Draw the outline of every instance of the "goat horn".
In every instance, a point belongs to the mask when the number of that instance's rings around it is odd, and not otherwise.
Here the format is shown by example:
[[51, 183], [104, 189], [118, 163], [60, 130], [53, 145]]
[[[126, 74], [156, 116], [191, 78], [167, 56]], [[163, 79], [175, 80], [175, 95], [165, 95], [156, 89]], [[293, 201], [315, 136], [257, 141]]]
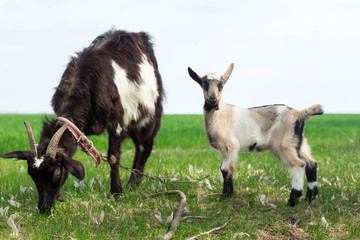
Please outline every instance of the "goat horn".
[[25, 120], [24, 123], [26, 127], [28, 135], [29, 142], [30, 146], [30, 152], [32, 153], [33, 157], [38, 157], [37, 149], [35, 139], [33, 134], [32, 129], [29, 123]]
[[50, 156], [53, 160], [56, 156], [57, 150], [59, 142], [64, 132], [67, 128], [67, 125], [63, 125], [53, 136], [50, 141], [47, 148], [45, 155]]
[[225, 73], [224, 73], [222, 77], [224, 82], [226, 82], [230, 76], [230, 75], [232, 72], [234, 65], [232, 62], [229, 67]]

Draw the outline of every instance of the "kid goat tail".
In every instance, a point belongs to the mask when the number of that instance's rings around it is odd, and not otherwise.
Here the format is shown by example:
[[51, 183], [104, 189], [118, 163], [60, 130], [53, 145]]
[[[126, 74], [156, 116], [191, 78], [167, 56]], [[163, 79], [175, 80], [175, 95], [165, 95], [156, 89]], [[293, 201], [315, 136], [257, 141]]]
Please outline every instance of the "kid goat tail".
[[304, 121], [308, 119], [313, 116], [318, 115], [322, 115], [324, 113], [322, 105], [318, 104], [307, 108], [301, 111], [300, 111], [298, 119], [302, 121]]

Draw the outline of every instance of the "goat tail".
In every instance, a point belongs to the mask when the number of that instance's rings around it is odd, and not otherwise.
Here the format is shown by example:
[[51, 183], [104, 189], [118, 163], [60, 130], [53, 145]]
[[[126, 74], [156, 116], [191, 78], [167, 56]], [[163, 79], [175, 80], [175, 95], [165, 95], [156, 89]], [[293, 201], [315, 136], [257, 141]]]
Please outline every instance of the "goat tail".
[[298, 118], [299, 120], [304, 121], [308, 119], [313, 116], [318, 115], [322, 115], [324, 112], [322, 105], [318, 104], [317, 104], [300, 111]]

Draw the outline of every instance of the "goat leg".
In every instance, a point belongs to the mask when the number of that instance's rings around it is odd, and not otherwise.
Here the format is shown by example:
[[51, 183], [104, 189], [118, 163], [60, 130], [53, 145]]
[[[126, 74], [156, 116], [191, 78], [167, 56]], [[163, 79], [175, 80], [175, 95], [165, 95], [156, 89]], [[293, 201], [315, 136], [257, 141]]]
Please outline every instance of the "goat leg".
[[305, 201], [306, 199], [309, 203], [313, 202], [311, 201], [314, 200], [318, 194], [318, 189], [319, 188], [315, 187], [312, 189], [311, 190], [308, 186], [307, 189], [307, 191]]
[[110, 171], [110, 179], [111, 177], [110, 190], [111, 194], [116, 198], [118, 197], [118, 194], [122, 193], [123, 189], [121, 182], [120, 176], [119, 175], [120, 159], [121, 151], [120, 149], [123, 138], [117, 134], [113, 131], [109, 131], [109, 139], [108, 158], [108, 162], [110, 166], [111, 170]]
[[151, 153], [154, 141], [152, 137], [146, 141], [144, 141], [140, 143], [136, 141], [133, 142], [135, 142], [136, 150], [133, 165], [133, 171], [131, 174], [128, 184], [131, 187], [139, 186], [140, 183], [143, 176], [143, 174], [146, 162], [149, 157]]
[[109, 163], [111, 168], [110, 173], [111, 182], [110, 185], [110, 191], [112, 195], [116, 198], [118, 197], [118, 194], [122, 193], [123, 189], [120, 178], [119, 173], [119, 160], [113, 155], [111, 155], [109, 159]]
[[223, 190], [222, 194], [226, 197], [227, 197], [233, 194], [233, 181], [232, 174], [225, 170], [221, 170], [223, 177], [224, 181], [223, 186]]
[[315, 162], [316, 163], [312, 165], [314, 166], [307, 166], [306, 169], [306, 175], [308, 183], [307, 187], [307, 191], [305, 200], [306, 200], [310, 203], [315, 199], [318, 194], [317, 179], [317, 163]]
[[293, 207], [298, 203], [300, 198], [302, 195], [302, 191], [294, 189], [291, 189], [290, 197], [288, 201], [287, 205]]

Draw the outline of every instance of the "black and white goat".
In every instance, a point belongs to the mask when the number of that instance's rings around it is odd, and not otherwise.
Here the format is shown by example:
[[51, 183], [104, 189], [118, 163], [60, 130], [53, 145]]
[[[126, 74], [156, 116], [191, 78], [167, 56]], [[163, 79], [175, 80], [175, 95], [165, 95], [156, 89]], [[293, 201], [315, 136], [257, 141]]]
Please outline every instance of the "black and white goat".
[[285, 167], [287, 167], [292, 176], [292, 188], [288, 205], [294, 206], [302, 194], [305, 172], [308, 181], [306, 199], [310, 202], [315, 198], [318, 192], [317, 183], [317, 163], [311, 156], [310, 148], [303, 134], [304, 122], [313, 115], [321, 115], [323, 112], [321, 105], [315, 105], [300, 111], [288, 107], [284, 105], [273, 105], [251, 108], [239, 108], [235, 106], [227, 104], [222, 100], [222, 89], [229, 77], [233, 69], [232, 63], [224, 75], [212, 74], [208, 74], [204, 76], [200, 76], [188, 67], [189, 76], [198, 83], [203, 90], [205, 100], [204, 111], [204, 120], [206, 133], [211, 146], [219, 150], [223, 159], [221, 167], [221, 171], [224, 179], [223, 194], [227, 196], [233, 193], [233, 182], [232, 177], [235, 167], [235, 163], [238, 157], [238, 152], [261, 152], [269, 149], [274, 155], [278, 157]]
[[[77, 126], [80, 131], [87, 135], [98, 135], [107, 130], [109, 134], [108, 159], [111, 169], [111, 184], [110, 191], [115, 196], [123, 191], [119, 173], [121, 145], [124, 139], [130, 137], [136, 147], [133, 168], [143, 173], [145, 164], [151, 153], [155, 137], [159, 129], [163, 112], [162, 102], [164, 94], [161, 78], [149, 35], [143, 32], [135, 33], [112, 30], [97, 37], [90, 46], [78, 53], [68, 64], [52, 99], [52, 105], [57, 116], [67, 120]], [[57, 120], [47, 120], [43, 122], [41, 137], [37, 146], [30, 126], [25, 120], [31, 151], [17, 151], [5, 154], [0, 154], [1, 158], [14, 158], [27, 160], [29, 174], [35, 183], [37, 188], [39, 198], [38, 207], [41, 213], [48, 211], [53, 207], [55, 198], [59, 199], [59, 191], [66, 180], [69, 172], [79, 179], [84, 179], [85, 173], [83, 165], [72, 158], [77, 148], [77, 142], [70, 131], [66, 131], [68, 126]], [[129, 182], [130, 185], [138, 185], [141, 180], [141, 175], [131, 174]]]

